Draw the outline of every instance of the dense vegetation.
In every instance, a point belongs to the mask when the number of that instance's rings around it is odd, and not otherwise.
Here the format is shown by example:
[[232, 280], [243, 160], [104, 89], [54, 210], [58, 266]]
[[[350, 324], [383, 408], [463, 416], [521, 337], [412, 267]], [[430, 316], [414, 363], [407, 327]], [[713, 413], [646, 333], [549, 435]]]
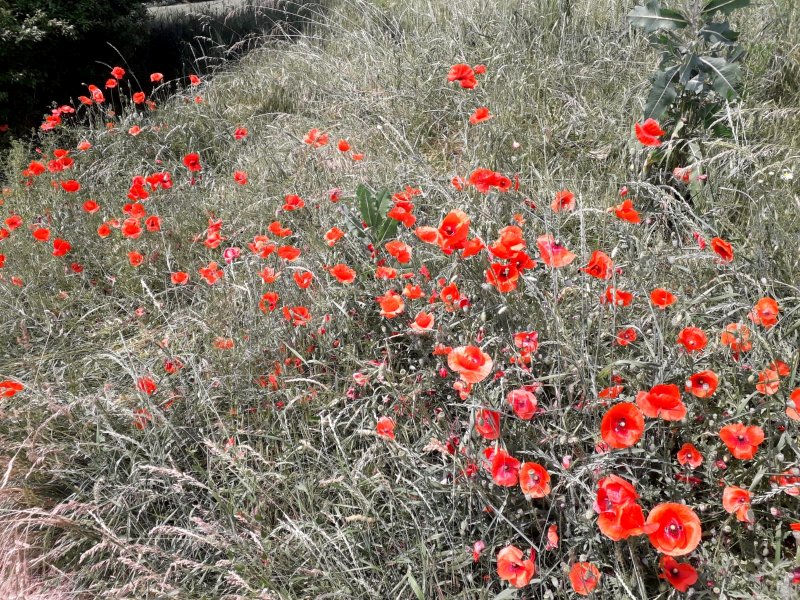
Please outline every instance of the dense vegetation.
[[[338, 0], [294, 43], [274, 40], [207, 79], [180, 79], [173, 88], [139, 86], [151, 74], [114, 71], [121, 97], [118, 109], [96, 98], [36, 140], [15, 142], [5, 166], [0, 242], [0, 499], [0, 595], [24, 598], [413, 598], [673, 598], [792, 598], [800, 581], [800, 254], [798, 7], [792, 0], [771, 0], [725, 15], [746, 52], [734, 95], [710, 89], [698, 102], [716, 104], [714, 118], [685, 133], [680, 105], [664, 109], [658, 124], [644, 120], [654, 73], [660, 69], [655, 40], [626, 20], [634, 2], [611, 0]], [[668, 4], [671, 10], [708, 5], [688, 0]]]

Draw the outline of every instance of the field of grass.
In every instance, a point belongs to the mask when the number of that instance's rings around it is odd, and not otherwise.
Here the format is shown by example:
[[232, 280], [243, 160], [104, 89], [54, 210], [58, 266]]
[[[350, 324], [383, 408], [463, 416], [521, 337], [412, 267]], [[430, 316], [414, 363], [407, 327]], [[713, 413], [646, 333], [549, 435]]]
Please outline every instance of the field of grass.
[[[665, 599], [683, 596], [662, 576], [664, 555], [646, 533], [613, 542], [598, 526], [598, 485], [613, 474], [632, 482], [646, 516], [662, 503], [685, 503], [699, 517], [703, 535], [693, 552], [675, 558], [699, 574], [688, 593], [697, 598], [791, 598], [800, 590], [800, 449], [792, 393], [800, 385], [800, 7], [792, 0], [766, 0], [735, 15], [746, 55], [742, 99], [725, 111], [732, 137], [703, 139], [703, 181], [688, 203], [677, 179], [658, 184], [645, 175], [648, 152], [633, 135], [658, 58], [624, 18], [634, 3], [627, 0], [328, 0], [314, 27], [296, 39], [272, 42], [194, 86], [145, 88], [152, 106], [129, 104], [117, 114], [86, 107], [84, 124], [57, 127], [34, 142], [16, 142], [4, 167], [0, 258], [0, 596], [9, 598], [146, 599], [563, 599], [578, 597], [568, 575], [577, 562], [592, 562], [600, 576], [591, 598]], [[708, 399], [681, 392], [688, 414], [681, 419], [648, 418], [640, 441], [622, 450], [607, 447], [600, 423], [609, 409], [661, 383], [678, 384], [706, 369], [719, 376], [719, 388]], [[504, 227], [517, 226], [536, 267], [523, 271], [514, 290], [501, 291], [485, 276], [499, 250], [467, 256], [421, 239], [455, 209], [469, 216], [469, 237], [492, 247]], [[364, 229], [356, 193], [360, 184], [413, 204], [415, 221], [380, 240], [377, 225]], [[486, 449], [545, 467], [552, 489], [527, 499], [518, 485], [498, 485]], [[737, 423], [762, 427], [766, 437], [751, 459], [734, 458], [719, 436], [720, 428]], [[518, 590], [498, 575], [498, 552], [512, 544], [533, 560], [535, 574]], [[450, 351], [461, 346], [478, 346], [493, 364], [469, 391]], [[536, 240], [549, 233], [577, 256], [561, 269], [546, 266]], [[509, 177], [508, 191], [453, 184], [481, 167]], [[452, 64], [486, 65], [474, 90], [446, 81]], [[723, 488], [737, 486], [752, 493], [742, 520], [723, 506]], [[606, 282], [582, 271], [595, 250], [603, 250], [615, 263]], [[748, 327], [752, 349], [735, 352], [720, 335], [731, 323]], [[675, 341], [687, 325], [703, 329], [709, 344], [691, 353]], [[535, 397], [536, 414], [522, 419], [506, 397], [521, 388]], [[761, 297], [778, 300], [777, 324], [748, 318]], [[634, 294], [629, 307], [600, 303], [609, 285]], [[704, 455], [695, 469], [679, 464], [675, 455], [686, 442]], [[626, 198], [632, 200], [642, 222], [623, 222], [612, 210]], [[649, 300], [653, 289], [668, 288], [678, 300], [662, 311]], [[551, 201], [564, 188], [575, 193], [575, 210], [552, 210]], [[710, 248], [715, 236], [733, 244], [734, 260], [725, 263]], [[421, 334], [409, 327], [422, 311], [435, 317], [432, 330]], [[499, 412], [499, 438], [481, 425], [487, 409]], [[331, 271], [339, 263], [355, 270], [355, 282], [343, 284]], [[620, 328], [632, 328], [638, 340], [626, 346], [617, 342]], [[474, 126], [467, 120], [481, 106], [494, 117]], [[386, 242], [392, 238], [410, 247], [409, 261]], [[391, 313], [392, 289], [404, 298], [404, 311]], [[345, 235], [333, 245], [323, 237], [335, 226]], [[393, 419], [394, 440], [386, 435], [383, 417]], [[41, 161], [46, 171], [33, 176], [30, 161]], [[309, 133], [315, 129], [330, 136], [326, 145]], [[536, 332], [524, 346], [514, 334]]]

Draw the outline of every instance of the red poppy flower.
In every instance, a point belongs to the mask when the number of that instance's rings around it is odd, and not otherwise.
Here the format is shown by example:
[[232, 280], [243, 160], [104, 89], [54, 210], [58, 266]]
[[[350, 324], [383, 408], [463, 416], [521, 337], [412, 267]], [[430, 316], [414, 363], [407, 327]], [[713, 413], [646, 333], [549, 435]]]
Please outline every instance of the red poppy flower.
[[541, 498], [547, 496], [551, 490], [550, 482], [551, 478], [550, 475], [542, 465], [532, 462], [525, 462], [520, 465], [519, 472], [519, 483], [523, 493], [528, 498]]
[[507, 293], [516, 289], [518, 284], [519, 276], [519, 271], [516, 266], [512, 264], [492, 263], [485, 273], [486, 281], [497, 289], [501, 293]]
[[502, 449], [498, 449], [494, 454], [491, 466], [492, 477], [495, 484], [504, 487], [512, 487], [517, 485], [518, 481], [520, 462]]
[[329, 135], [320, 131], [320, 130], [316, 128], [312, 128], [304, 137], [304, 143], [313, 147], [318, 148], [327, 145], [329, 141]]
[[146, 95], [142, 92], [137, 92], [132, 95], [132, 99], [135, 104], [141, 104], [145, 101]]
[[32, 236], [38, 241], [43, 241], [41, 242], [49, 241], [50, 237], [50, 230], [46, 228], [38, 227], [32, 231]]
[[790, 395], [786, 410], [786, 415], [791, 419], [796, 421], [800, 421], [800, 387], [795, 389]]
[[311, 321], [311, 316], [307, 308], [302, 306], [288, 307], [283, 306], [283, 315], [286, 320], [291, 322], [295, 326], [305, 326]]
[[500, 550], [497, 555], [497, 569], [498, 575], [502, 580], [507, 581], [515, 588], [522, 588], [529, 584], [536, 571], [532, 558], [525, 559], [522, 550], [513, 545], [509, 545]]
[[147, 376], [145, 376], [138, 379], [137, 384], [137, 388], [142, 392], [149, 396], [156, 392], [157, 387], [153, 379]]
[[557, 243], [552, 235], [547, 234], [538, 237], [536, 243], [541, 255], [542, 261], [548, 266], [552, 268], [560, 268], [568, 265], [577, 257], [565, 247]]
[[635, 329], [631, 328], [625, 328], [618, 331], [615, 337], [615, 342], [620, 346], [626, 346], [636, 341], [637, 337], [637, 333]]
[[293, 274], [293, 278], [297, 286], [301, 289], [307, 289], [311, 284], [313, 280], [313, 274], [307, 270], [302, 272], [296, 272]]
[[222, 278], [224, 274], [222, 270], [218, 268], [218, 264], [214, 261], [211, 261], [207, 266], [199, 269], [198, 272], [206, 281], [209, 285], [213, 285]]
[[233, 178], [236, 183], [240, 185], [245, 185], [249, 182], [247, 172], [239, 170], [235, 170], [233, 174]]
[[630, 305], [633, 300], [633, 294], [629, 292], [613, 287], [608, 287], [603, 296], [601, 296], [600, 300], [602, 304], [611, 304], [616, 306], [625, 307]]
[[188, 153], [183, 158], [183, 164], [192, 172], [197, 172], [201, 171], [201, 167], [199, 154], [195, 153]]
[[493, 366], [493, 362], [490, 356], [482, 351], [477, 347], [469, 345], [455, 348], [449, 353], [447, 358], [449, 368], [458, 373], [461, 379], [470, 384], [474, 384], [484, 380], [490, 373]]
[[201, 79], [197, 76], [195, 74], [191, 74], [187, 77], [189, 77], [190, 83], [192, 86], [196, 86], [200, 84], [201, 83]]
[[656, 525], [656, 529], [648, 534], [651, 544], [660, 552], [668, 556], [680, 556], [692, 552], [699, 544], [702, 533], [701, 523], [696, 513], [688, 506], [676, 503], [664, 503], [658, 505], [651, 510], [647, 518], [646, 525]]
[[395, 292], [391, 291], [383, 296], [376, 298], [381, 308], [380, 314], [385, 317], [390, 319], [395, 317], [404, 312], [405, 304], [401, 296]]
[[145, 226], [148, 232], [156, 232], [160, 231], [161, 227], [161, 222], [159, 217], [155, 215], [150, 215], [145, 221]]
[[259, 309], [264, 313], [271, 312], [275, 310], [279, 301], [279, 295], [275, 292], [265, 292], [259, 302]]
[[771, 369], [767, 369], [758, 373], [758, 382], [755, 387], [758, 392], [765, 395], [773, 395], [778, 392], [780, 384], [780, 377], [778, 371]]
[[553, 550], [557, 548], [559, 543], [558, 526], [553, 524], [548, 527], [547, 532], [547, 540], [545, 548], [547, 550]]
[[337, 241], [344, 237], [345, 233], [337, 227], [333, 227], [325, 233], [324, 238], [328, 246], [333, 247]]
[[682, 329], [677, 338], [677, 343], [683, 345], [687, 352], [697, 352], [701, 351], [706, 347], [708, 339], [702, 329], [695, 327], [687, 327]]
[[748, 318], [755, 324], [764, 326], [766, 328], [770, 328], [777, 324], [779, 309], [777, 302], [773, 298], [765, 297], [759, 300], [755, 305], [752, 311], [748, 314]]
[[423, 311], [417, 314], [410, 326], [412, 331], [419, 334], [426, 333], [432, 331], [435, 321], [433, 315]]
[[476, 412], [474, 425], [476, 432], [480, 434], [484, 439], [491, 440], [495, 440], [499, 438], [500, 434], [500, 413], [496, 411], [488, 409], [481, 409]]
[[473, 89], [477, 87], [478, 83], [475, 77], [475, 72], [472, 67], [466, 64], [456, 64], [450, 67], [447, 78], [447, 82], [453, 82], [458, 81], [463, 89]]
[[134, 267], [140, 266], [144, 261], [144, 257], [141, 253], [134, 251], [130, 251], [128, 254], [129, 263]]
[[511, 405], [512, 409], [517, 417], [524, 420], [530, 420], [536, 414], [538, 402], [535, 395], [531, 392], [523, 388], [510, 390], [506, 397], [506, 401]]
[[707, 398], [712, 396], [717, 390], [719, 379], [715, 372], [709, 370], [705, 370], [691, 375], [685, 383], [685, 391], [699, 398]]
[[72, 248], [71, 244], [67, 241], [62, 239], [56, 238], [53, 242], [53, 250], [52, 255], [58, 257], [66, 255]]
[[752, 348], [752, 344], [750, 341], [750, 331], [747, 326], [739, 323], [731, 323], [726, 326], [725, 330], [721, 333], [720, 340], [722, 344], [728, 346], [736, 355], [740, 352], [749, 352]]
[[395, 429], [395, 424], [394, 420], [387, 416], [383, 416], [378, 419], [376, 426], [376, 432], [379, 436], [394, 440], [395, 438], [394, 427]]
[[238, 141], [243, 139], [248, 136], [248, 131], [245, 127], [240, 127], [234, 130], [234, 138]]
[[469, 118], [469, 122], [472, 126], [486, 121], [494, 117], [491, 115], [487, 107], [478, 107], [474, 112]]
[[666, 133], [660, 128], [659, 122], [649, 117], [644, 123], [635, 123], [635, 132], [638, 139], [644, 146], [653, 147], [657, 147], [661, 145], [661, 141], [659, 137]]
[[617, 399], [624, 389], [623, 385], [614, 385], [602, 389], [598, 394], [598, 397], [602, 399]]
[[145, 408], [138, 408], [133, 411], [134, 419], [133, 417], [132, 425], [139, 430], [143, 430], [147, 426], [149, 422], [153, 420], [152, 414]]
[[189, 274], [185, 272], [180, 271], [178, 272], [171, 273], [171, 278], [170, 276], [171, 282], [175, 285], [185, 285], [189, 280]]
[[718, 237], [714, 237], [711, 241], [711, 249], [720, 257], [723, 262], [730, 263], [734, 258], [734, 254], [732, 246], [730, 243]]
[[599, 513], [597, 524], [601, 533], [613, 541], [617, 541], [645, 534], [645, 518], [641, 506], [634, 501], [610, 504], [607, 509]]
[[63, 190], [69, 193], [74, 193], [80, 190], [81, 186], [79, 182], [75, 180], [71, 179], [70, 180], [62, 181], [61, 186]]
[[294, 194], [290, 194], [285, 196], [283, 207], [284, 211], [292, 211], [300, 209], [305, 207], [305, 201], [299, 196]]
[[644, 429], [644, 418], [642, 413], [636, 405], [628, 402], [622, 402], [609, 409], [602, 418], [601, 425], [601, 438], [612, 448], [620, 449], [629, 447], [637, 443], [643, 435]]
[[4, 397], [9, 398], [14, 396], [18, 393], [24, 390], [24, 385], [18, 382], [10, 380], [4, 380], [0, 382], [0, 397]]
[[720, 437], [735, 458], [745, 460], [749, 460], [753, 458], [759, 446], [765, 439], [764, 431], [759, 426], [746, 426], [740, 422], [722, 427], [719, 433]]
[[379, 280], [389, 280], [397, 278], [397, 271], [395, 268], [383, 266], [376, 267], [375, 278]]
[[298, 258], [301, 254], [300, 249], [290, 245], [285, 246], [278, 247], [277, 253], [279, 257], [288, 262], [292, 262]]
[[596, 249], [593, 253], [587, 266], [580, 268], [580, 270], [595, 278], [603, 279], [607, 279], [611, 277], [613, 273], [613, 263], [610, 257], [603, 252]]
[[154, 83], [157, 83], [163, 80], [163, 74], [159, 72], [155, 72], [150, 74], [150, 81]]
[[637, 394], [636, 402], [646, 417], [655, 418], [661, 418], [667, 421], [679, 421], [686, 417], [687, 410], [681, 399], [680, 390], [677, 385], [671, 384], [657, 384], [648, 392], [641, 391]]
[[501, 192], [506, 192], [510, 189], [512, 184], [510, 179], [499, 173], [483, 168], [478, 168], [472, 172], [467, 183], [474, 186], [480, 193], [487, 193], [494, 188]]
[[593, 563], [587, 562], [579, 562], [572, 565], [569, 574], [569, 578], [573, 591], [579, 595], [583, 596], [587, 596], [595, 590], [600, 581], [601, 575], [598, 569]]
[[514, 343], [516, 347], [527, 353], [534, 353], [538, 350], [539, 344], [537, 331], [533, 331], [529, 332], [519, 332], [514, 334]]
[[660, 288], [656, 288], [651, 292], [650, 297], [652, 304], [662, 310], [676, 302], [676, 297], [666, 289]]
[[659, 564], [663, 572], [658, 577], [667, 580], [677, 591], [685, 593], [698, 579], [698, 573], [690, 564], [684, 563], [680, 563], [670, 556], [662, 556]]
[[551, 204], [551, 209], [555, 212], [565, 211], [570, 212], [574, 211], [576, 207], [575, 195], [567, 189], [565, 189], [556, 193], [555, 197]]
[[617, 218], [635, 224], [641, 223], [641, 218], [638, 212], [634, 209], [632, 200], [625, 200], [620, 204], [613, 207], [609, 210], [614, 212]]
[[114, 78], [118, 79], [122, 79], [125, 76], [126, 72], [122, 67], [116, 66], [111, 70], [111, 74]]
[[467, 241], [464, 245], [462, 253], [462, 258], [467, 258], [476, 255], [486, 246], [480, 238], [475, 238]]
[[693, 469], [699, 467], [703, 461], [703, 457], [699, 450], [691, 443], [685, 443], [680, 449], [677, 454], [677, 459], [680, 465], [684, 466], [688, 466]]
[[436, 242], [442, 250], [448, 253], [463, 248], [469, 232], [470, 220], [469, 216], [459, 210], [455, 210], [450, 212], [445, 216], [436, 232], [437, 238]]
[[723, 491], [723, 497], [722, 499], [723, 507], [730, 515], [735, 513], [738, 521], [750, 523], [754, 523], [754, 517], [751, 510], [751, 503], [752, 495], [748, 490], [735, 486], [726, 486]]
[[356, 278], [356, 272], [345, 264], [339, 263], [330, 269], [329, 273], [335, 277], [340, 283], [346, 284], [350, 284], [354, 282]]
[[385, 248], [389, 254], [401, 264], [408, 264], [411, 260], [412, 248], [407, 244], [398, 240], [393, 240], [385, 244]]

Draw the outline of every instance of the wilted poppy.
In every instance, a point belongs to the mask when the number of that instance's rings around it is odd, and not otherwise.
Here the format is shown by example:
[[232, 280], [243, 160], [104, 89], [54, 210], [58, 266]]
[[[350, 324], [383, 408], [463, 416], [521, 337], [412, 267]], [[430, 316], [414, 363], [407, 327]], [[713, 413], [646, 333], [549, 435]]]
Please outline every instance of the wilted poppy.
[[642, 413], [636, 405], [628, 402], [622, 402], [609, 409], [602, 418], [601, 425], [601, 437], [611, 448], [620, 449], [630, 447], [638, 442], [644, 431], [644, 418]]
[[502, 580], [507, 581], [514, 587], [519, 588], [526, 587], [535, 573], [535, 565], [531, 558], [525, 559], [522, 550], [513, 545], [509, 545], [500, 550], [497, 555], [497, 569], [498, 575]]
[[699, 544], [702, 533], [701, 523], [696, 513], [688, 506], [677, 503], [662, 503], [652, 509], [647, 518], [646, 525], [656, 525], [656, 529], [648, 534], [651, 544], [660, 552], [669, 556], [680, 556], [692, 552]]
[[685, 383], [685, 391], [699, 398], [707, 398], [712, 396], [717, 390], [719, 379], [715, 372], [708, 370], [704, 370], [690, 376]]
[[735, 458], [744, 460], [748, 460], [753, 458], [759, 446], [765, 439], [764, 431], [759, 426], [747, 426], [742, 423], [736, 423], [722, 427], [719, 433], [720, 437]]
[[587, 596], [593, 592], [600, 581], [601, 575], [598, 569], [593, 563], [587, 562], [579, 562], [572, 565], [569, 574], [569, 578], [573, 591], [582, 596]]
[[519, 483], [524, 495], [529, 498], [541, 498], [546, 496], [551, 492], [550, 482], [551, 476], [542, 465], [532, 462], [525, 462], [520, 465], [519, 472]]
[[661, 418], [667, 421], [677, 421], [681, 420], [686, 416], [687, 410], [681, 399], [680, 390], [677, 385], [671, 384], [658, 384], [651, 388], [650, 392], [640, 391], [636, 397], [636, 402], [639, 407], [646, 416], [652, 418]]
[[476, 346], [469, 345], [455, 348], [449, 353], [447, 358], [450, 369], [458, 373], [465, 382], [473, 384], [484, 380], [491, 372], [493, 364], [491, 357]]

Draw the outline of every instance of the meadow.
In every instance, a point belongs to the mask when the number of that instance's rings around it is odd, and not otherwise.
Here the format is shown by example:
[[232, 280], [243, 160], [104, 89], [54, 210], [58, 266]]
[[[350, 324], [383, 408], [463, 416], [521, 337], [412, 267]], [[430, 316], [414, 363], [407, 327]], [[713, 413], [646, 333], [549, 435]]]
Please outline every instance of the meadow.
[[[792, 0], [766, 0], [713, 18], [735, 25], [743, 49], [737, 96], [719, 100], [709, 121], [644, 119], [653, 75], [661, 58], [627, 16], [636, 4], [627, 0], [325, 0], [306, 30], [271, 39], [210, 74], [172, 81], [119, 69], [111, 92], [101, 85], [47, 119], [37, 137], [15, 140], [3, 164], [0, 256], [0, 597], [18, 599], [357, 599], [791, 598], [800, 586], [800, 188], [800, 7]], [[663, 3], [697, 15], [706, 2]]]

